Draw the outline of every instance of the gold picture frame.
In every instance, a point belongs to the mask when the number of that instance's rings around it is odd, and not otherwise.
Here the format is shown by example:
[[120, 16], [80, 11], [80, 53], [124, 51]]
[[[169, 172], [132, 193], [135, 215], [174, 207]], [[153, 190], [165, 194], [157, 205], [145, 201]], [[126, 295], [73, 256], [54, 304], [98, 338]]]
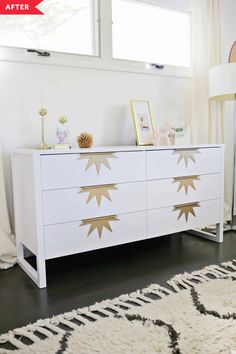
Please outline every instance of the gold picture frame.
[[155, 126], [151, 108], [151, 104], [150, 100], [141, 100], [133, 99], [131, 100], [130, 101], [131, 109], [134, 125], [137, 145], [153, 145], [154, 143], [154, 136]]

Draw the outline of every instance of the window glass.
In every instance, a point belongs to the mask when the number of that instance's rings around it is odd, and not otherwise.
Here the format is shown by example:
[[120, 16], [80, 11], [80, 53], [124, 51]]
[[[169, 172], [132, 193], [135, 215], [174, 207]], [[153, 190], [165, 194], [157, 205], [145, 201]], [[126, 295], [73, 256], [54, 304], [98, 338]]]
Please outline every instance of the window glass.
[[191, 66], [191, 15], [187, 12], [174, 10], [145, 3], [141, 1], [123, 0], [112, 0], [113, 38], [113, 58], [130, 60], [186, 67]]
[[51, 51], [90, 55], [98, 55], [97, 44], [98, 40], [97, 35], [98, 31], [97, 24], [97, 1], [93, 0], [45, 0], [37, 6], [45, 15], [8, 15], [0, 16], [0, 46], [36, 49], [41, 49]]

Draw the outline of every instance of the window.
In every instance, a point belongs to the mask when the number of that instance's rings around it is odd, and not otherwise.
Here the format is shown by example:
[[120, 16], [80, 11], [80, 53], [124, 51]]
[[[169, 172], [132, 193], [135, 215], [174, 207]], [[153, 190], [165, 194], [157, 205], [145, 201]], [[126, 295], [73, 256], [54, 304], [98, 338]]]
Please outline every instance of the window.
[[141, 1], [125, 0], [112, 0], [113, 40], [113, 58], [152, 63], [186, 67], [191, 67], [191, 17], [190, 13], [182, 11], [169, 9], [146, 3]]
[[[192, 76], [191, 61], [191, 18], [192, 6], [190, 0], [43, 0], [37, 7], [46, 15], [16, 15], [0, 16], [0, 60], [57, 65], [141, 73], [152, 75], [162, 75], [188, 77]], [[51, 52], [50, 57], [42, 57], [33, 53], [27, 53], [26, 48]], [[154, 66], [149, 66], [145, 63], [165, 64], [164, 70], [159, 70]]]
[[38, 7], [45, 15], [33, 15], [0, 16], [0, 46], [22, 48], [41, 49], [51, 51], [90, 55], [98, 55], [98, 50], [97, 46], [98, 40], [97, 15], [97, 0], [69, 0], [64, 1], [58, 0], [44, 0]]

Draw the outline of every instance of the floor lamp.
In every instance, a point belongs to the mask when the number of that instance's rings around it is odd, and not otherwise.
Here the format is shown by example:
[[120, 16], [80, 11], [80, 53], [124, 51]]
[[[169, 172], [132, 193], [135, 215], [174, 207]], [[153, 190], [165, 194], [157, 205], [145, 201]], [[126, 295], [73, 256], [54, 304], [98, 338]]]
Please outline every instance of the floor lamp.
[[231, 230], [236, 230], [236, 225], [234, 212], [235, 204], [235, 180], [236, 174], [235, 170], [236, 166], [236, 63], [228, 63], [226, 64], [220, 65], [213, 67], [209, 70], [209, 97], [211, 100], [222, 101], [234, 101], [235, 106], [234, 107], [234, 142], [233, 165], [233, 172], [232, 195], [231, 221]]

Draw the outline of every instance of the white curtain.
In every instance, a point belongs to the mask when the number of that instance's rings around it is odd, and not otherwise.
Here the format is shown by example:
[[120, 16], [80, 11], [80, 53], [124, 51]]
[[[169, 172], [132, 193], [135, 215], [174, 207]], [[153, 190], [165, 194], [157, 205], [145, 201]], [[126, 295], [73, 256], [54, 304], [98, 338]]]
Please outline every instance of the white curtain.
[[[209, 102], [208, 95], [208, 71], [210, 67], [221, 64], [221, 50], [220, 27], [219, 0], [193, 0], [193, 94], [192, 98], [191, 131], [191, 142], [196, 144], [203, 143], [224, 143], [224, 104], [221, 102]], [[227, 186], [228, 176], [225, 172], [225, 219], [230, 219], [230, 199]], [[230, 170], [226, 167], [226, 171]]]
[[12, 266], [16, 263], [16, 249], [14, 239], [14, 235], [12, 234], [9, 219], [7, 208], [6, 197], [5, 187], [4, 182], [3, 169], [1, 149], [0, 150], [0, 269], [6, 269]]

